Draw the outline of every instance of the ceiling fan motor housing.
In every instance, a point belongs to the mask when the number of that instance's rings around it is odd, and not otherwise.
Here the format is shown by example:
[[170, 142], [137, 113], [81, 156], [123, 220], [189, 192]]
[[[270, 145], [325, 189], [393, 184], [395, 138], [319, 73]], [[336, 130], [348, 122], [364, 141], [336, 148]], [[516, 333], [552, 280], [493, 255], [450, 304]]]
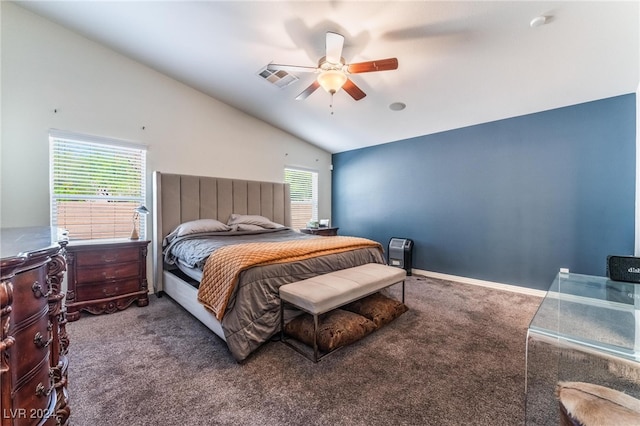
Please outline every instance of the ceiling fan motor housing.
[[346, 72], [346, 68], [345, 65], [346, 63], [344, 58], [342, 56], [340, 59], [340, 63], [332, 63], [327, 60], [326, 56], [323, 56], [318, 62], [318, 69], [322, 71], [333, 70], [337, 70], [341, 71]]

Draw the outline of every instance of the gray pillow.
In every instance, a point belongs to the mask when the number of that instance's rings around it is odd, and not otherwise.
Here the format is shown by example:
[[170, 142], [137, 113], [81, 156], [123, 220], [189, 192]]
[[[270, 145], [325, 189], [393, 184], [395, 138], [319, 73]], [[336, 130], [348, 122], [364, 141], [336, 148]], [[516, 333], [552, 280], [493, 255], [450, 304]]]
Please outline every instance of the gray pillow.
[[229, 218], [227, 225], [231, 226], [236, 225], [255, 225], [261, 227], [265, 229], [273, 229], [282, 228], [285, 226], [274, 222], [263, 216], [257, 215], [242, 215], [233, 213]]
[[183, 223], [176, 228], [172, 233], [176, 233], [175, 237], [179, 237], [196, 233], [212, 232], [229, 231], [231, 227], [217, 220], [213, 219], [201, 219]]
[[233, 231], [260, 231], [264, 232], [265, 228], [262, 227], [258, 225], [248, 224], [235, 224], [231, 226], [231, 227]]

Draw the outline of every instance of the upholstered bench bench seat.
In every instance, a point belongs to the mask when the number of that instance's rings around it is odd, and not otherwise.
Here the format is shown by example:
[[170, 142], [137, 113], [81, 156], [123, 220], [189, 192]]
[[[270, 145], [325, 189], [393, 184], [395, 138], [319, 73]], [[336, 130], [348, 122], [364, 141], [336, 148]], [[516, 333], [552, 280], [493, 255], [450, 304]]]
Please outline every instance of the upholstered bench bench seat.
[[[284, 305], [288, 303], [301, 310], [313, 315], [314, 325], [313, 359], [316, 363], [319, 359], [317, 342], [318, 316], [375, 293], [394, 284], [402, 283], [402, 299], [404, 303], [404, 281], [406, 277], [406, 270], [373, 262], [359, 266], [336, 271], [321, 275], [297, 282], [280, 286], [279, 291], [281, 302], [281, 334], [283, 343], [287, 343], [285, 334], [284, 319]], [[300, 351], [297, 347], [293, 348]]]

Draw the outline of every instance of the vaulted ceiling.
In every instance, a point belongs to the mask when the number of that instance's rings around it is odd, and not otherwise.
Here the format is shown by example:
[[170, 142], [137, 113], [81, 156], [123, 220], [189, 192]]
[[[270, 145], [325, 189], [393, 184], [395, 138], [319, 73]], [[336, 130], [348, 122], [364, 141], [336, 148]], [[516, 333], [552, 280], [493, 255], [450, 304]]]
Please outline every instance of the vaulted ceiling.
[[[27, 1], [19, 5], [117, 51], [217, 99], [333, 153], [379, 144], [638, 91], [640, 79], [639, 2], [545, 1], [375, 1], [115, 1]], [[298, 80], [281, 88], [258, 75], [269, 62], [314, 67], [325, 53], [325, 32], [339, 32], [345, 38], [342, 56], [349, 63], [396, 57], [400, 65], [397, 70], [350, 75], [351, 80], [367, 94], [358, 102], [341, 90], [333, 98], [320, 88], [303, 101], [294, 98], [315, 80], [315, 73], [292, 73]], [[537, 17], [544, 17], [545, 23], [537, 26], [530, 24]], [[401, 102], [407, 107], [398, 111], [389, 106]]]

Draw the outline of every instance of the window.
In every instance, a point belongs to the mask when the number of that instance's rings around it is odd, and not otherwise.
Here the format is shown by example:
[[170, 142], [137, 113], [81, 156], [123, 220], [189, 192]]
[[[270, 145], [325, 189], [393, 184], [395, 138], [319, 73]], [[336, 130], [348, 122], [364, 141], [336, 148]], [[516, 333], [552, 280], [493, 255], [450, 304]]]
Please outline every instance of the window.
[[[134, 225], [134, 210], [145, 202], [146, 191], [146, 150], [144, 146], [110, 139], [70, 134], [65, 132], [51, 131], [49, 136], [50, 146], [50, 169], [51, 225], [68, 230], [70, 239], [97, 239], [130, 237]], [[145, 237], [146, 221], [145, 215], [140, 215], [137, 224], [140, 236]]]
[[306, 170], [290, 168], [285, 168], [285, 182], [290, 184], [292, 229], [305, 228], [310, 220], [318, 221], [318, 173]]

